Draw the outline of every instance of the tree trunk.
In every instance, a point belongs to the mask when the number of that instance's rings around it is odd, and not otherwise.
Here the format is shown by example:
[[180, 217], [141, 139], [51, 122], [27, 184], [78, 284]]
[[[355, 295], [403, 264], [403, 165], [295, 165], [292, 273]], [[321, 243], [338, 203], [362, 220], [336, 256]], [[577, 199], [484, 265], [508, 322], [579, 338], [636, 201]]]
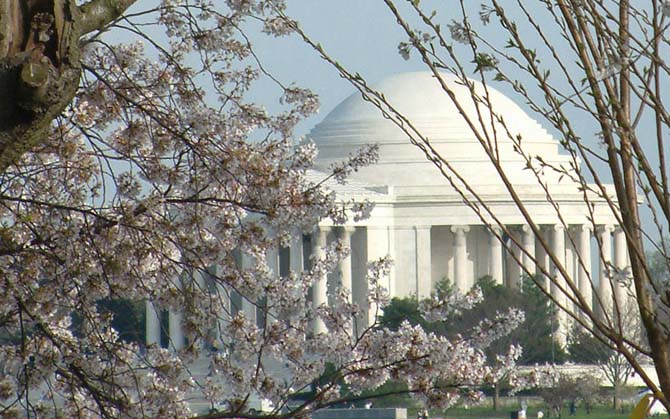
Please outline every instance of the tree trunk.
[[78, 29], [79, 10], [74, 0], [5, 0], [0, 5], [0, 173], [16, 161], [27, 151], [46, 140], [50, 124], [73, 99], [80, 79], [79, 33]]
[[493, 411], [498, 411], [499, 406], [500, 390], [500, 384], [496, 383], [494, 386]]
[[137, 0], [91, 0], [77, 7], [77, 0], [1, 0], [0, 5], [0, 174], [24, 154], [47, 139], [52, 121], [72, 102], [79, 84], [81, 74], [80, 51], [80, 40], [83, 35], [101, 29], [118, 17]]

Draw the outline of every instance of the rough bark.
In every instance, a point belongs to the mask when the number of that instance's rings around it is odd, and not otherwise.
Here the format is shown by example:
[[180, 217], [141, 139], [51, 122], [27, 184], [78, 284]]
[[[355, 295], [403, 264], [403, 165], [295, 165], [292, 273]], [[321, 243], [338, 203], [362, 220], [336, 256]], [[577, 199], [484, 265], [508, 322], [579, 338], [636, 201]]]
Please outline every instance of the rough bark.
[[102, 28], [125, 11], [134, 2], [129, 0], [95, 0], [78, 7], [75, 0], [0, 0], [0, 173], [15, 162], [26, 152], [46, 140], [50, 124], [66, 107], [72, 100], [78, 87], [81, 73], [80, 58], [80, 38], [87, 33]]
[[93, 0], [81, 6], [81, 14], [80, 31], [84, 34], [102, 28], [110, 22], [122, 15], [128, 7], [129, 7], [137, 0]]
[[80, 71], [78, 42], [79, 38], [76, 28], [78, 10], [73, 0], [35, 0], [24, 2], [17, 0], [5, 0], [0, 16], [0, 31], [3, 35], [0, 46], [0, 90], [0, 172], [4, 170], [24, 153], [45, 139], [49, 124], [65, 107], [72, 100], [79, 82]]

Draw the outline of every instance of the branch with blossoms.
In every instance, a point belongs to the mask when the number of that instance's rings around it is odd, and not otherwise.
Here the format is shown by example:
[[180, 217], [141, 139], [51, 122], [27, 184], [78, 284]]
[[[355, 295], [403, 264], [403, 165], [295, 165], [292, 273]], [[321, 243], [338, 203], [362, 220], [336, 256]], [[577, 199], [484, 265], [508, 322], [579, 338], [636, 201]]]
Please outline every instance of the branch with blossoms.
[[[407, 37], [398, 46], [398, 53], [406, 59], [417, 57], [434, 78], [470, 130], [512, 201], [557, 272], [551, 272], [519, 243], [460, 171], [435, 149], [429, 138], [381, 92], [372, 88], [360, 74], [343, 66], [295, 23], [291, 28], [390, 121], [428, 158], [482, 223], [512, 239], [503, 246], [522, 250], [516, 262], [523, 266], [522, 259], [531, 258], [543, 276], [550, 279], [551, 287], [536, 282], [565, 317], [617, 350], [635, 370], [663, 404], [670, 409], [670, 370], [667, 283], [654, 272], [645, 252], [645, 246], [660, 254], [667, 268], [669, 258], [666, 245], [670, 197], [667, 170], [666, 136], [670, 125], [669, 112], [661, 94], [670, 77], [663, 51], [668, 45], [668, 2], [656, 1], [644, 5], [613, 1], [501, 2], [494, 0], [479, 5], [460, 0], [458, 8], [445, 10], [413, 0], [404, 7], [394, 0], [383, 0], [393, 20]], [[566, 216], [544, 178], [546, 173], [571, 182], [581, 192], [587, 225], [596, 231], [595, 202], [601, 202], [611, 211], [624, 234], [631, 268], [615, 270], [607, 256], [599, 256], [605, 274], [601, 284], [591, 275], [590, 256], [577, 255], [575, 263], [588, 275], [588, 291], [582, 290], [542, 234], [500, 158], [498, 142], [511, 142], [513, 149], [548, 200], [559, 223], [565, 230], [570, 226]], [[525, 148], [523, 133], [518, 136], [491, 99], [496, 84], [513, 93], [552, 128], [568, 162], [563, 166], [552, 165]], [[617, 299], [606, 301], [597, 292], [598, 287], [625, 288], [625, 294], [637, 302], [636, 312], [648, 334], [651, 350], [645, 350], [645, 343], [623, 327], [627, 305]], [[642, 352], [654, 364], [660, 382], [653, 382], [637, 355]], [[469, 90], [469, 97], [456, 97], [451, 80]], [[600, 315], [592, 307], [612, 307]], [[645, 223], [640, 205], [651, 215]], [[576, 246], [574, 238], [568, 236], [569, 245]], [[605, 185], [611, 177], [612, 187]], [[598, 247], [604, 245], [597, 236]]]
[[[279, 418], [303, 415], [343, 400], [360, 400], [362, 390], [377, 388], [389, 379], [405, 379], [408, 393], [433, 405], [454, 404], [464, 392], [475, 398], [477, 386], [497, 376], [499, 368], [485, 365], [481, 348], [505, 331], [496, 324], [482, 324], [475, 340], [464, 337], [452, 342], [407, 325], [395, 333], [373, 324], [361, 331], [353, 325], [369, 311], [351, 302], [343, 289], [331, 293], [332, 305], [315, 307], [307, 296], [314, 283], [332, 271], [349, 250], [338, 242], [324, 249], [324, 258], [312, 261], [311, 269], [282, 276], [268, 262], [268, 255], [305, 234], [325, 218], [340, 224], [365, 218], [372, 208], [368, 202], [338, 201], [329, 184], [345, 182], [346, 175], [377, 158], [375, 147], [364, 149], [316, 180], [310, 171], [317, 154], [313, 143], [298, 144], [291, 138], [296, 122], [318, 109], [318, 100], [311, 92], [273, 77], [247, 37], [249, 21], [262, 23], [264, 32], [274, 37], [287, 34], [294, 28], [284, 18], [285, 5], [278, 1], [233, 1], [222, 3], [165, 0], [145, 10], [141, 2], [104, 0], [84, 2], [38, 0], [25, 10], [17, 1], [5, 2], [0, 25], [0, 52], [2, 84], [0, 91], [0, 239], [6, 247], [0, 258], [0, 416], [194, 417], [203, 414], [197, 403], [215, 411], [201, 417]], [[179, 314], [185, 337], [184, 342], [168, 341], [166, 347], [122, 337], [114, 321], [125, 315], [104, 307], [109, 300], [121, 300]], [[381, 285], [390, 261], [371, 265], [366, 305], [382, 310], [389, 297]], [[277, 89], [281, 110], [273, 114], [246, 98], [261, 79]], [[327, 363], [337, 372], [300, 406], [290, 409], [292, 400], [323, 378]], [[253, 398], [271, 399], [275, 410], [261, 414], [251, 412]], [[329, 327], [329, 334], [314, 334], [311, 325], [320, 320]], [[121, 32], [136, 41], [121, 45], [113, 39]], [[27, 81], [9, 82], [22, 75], [31, 76], [29, 89], [17, 88]], [[353, 395], [341, 394], [342, 380], [355, 390]], [[502, 364], [509, 369], [514, 350]], [[457, 298], [441, 305], [460, 305]]]

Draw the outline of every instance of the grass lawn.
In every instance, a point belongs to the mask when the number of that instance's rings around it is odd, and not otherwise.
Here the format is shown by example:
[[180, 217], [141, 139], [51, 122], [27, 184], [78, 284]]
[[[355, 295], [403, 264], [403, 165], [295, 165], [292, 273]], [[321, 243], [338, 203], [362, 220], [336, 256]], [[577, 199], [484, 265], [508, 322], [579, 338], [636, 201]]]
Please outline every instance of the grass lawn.
[[[436, 412], [431, 415], [431, 419], [440, 417], [444, 419], [509, 419], [511, 409], [502, 409], [496, 412], [488, 408], [474, 407], [469, 409], [457, 408], [451, 409], [445, 414], [439, 414]], [[576, 416], [570, 416], [568, 409], [564, 409], [562, 413], [561, 419], [628, 419], [632, 409], [632, 407], [625, 409], [624, 414], [614, 411], [610, 408], [602, 407], [596, 407], [590, 414], [586, 414], [585, 409], [578, 408]], [[536, 407], [529, 407], [527, 411], [527, 419], [536, 419], [538, 410], [543, 410], [544, 414], [544, 419], [554, 419], [547, 410]], [[412, 419], [416, 418], [416, 412], [408, 412], [408, 419]]]

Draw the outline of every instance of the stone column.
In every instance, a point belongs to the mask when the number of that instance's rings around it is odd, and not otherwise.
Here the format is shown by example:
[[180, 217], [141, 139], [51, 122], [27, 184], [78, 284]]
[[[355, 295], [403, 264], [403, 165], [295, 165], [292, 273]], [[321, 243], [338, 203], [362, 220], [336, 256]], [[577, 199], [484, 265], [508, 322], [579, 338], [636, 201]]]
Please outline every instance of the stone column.
[[[576, 227], [577, 239], [577, 259], [578, 285], [579, 291], [589, 308], [592, 309], [593, 300], [592, 291], [592, 285], [590, 276], [591, 266], [591, 227], [587, 224], [583, 224], [583, 225]], [[581, 315], [584, 320], [586, 320], [586, 316], [583, 312]]]
[[551, 294], [557, 306], [556, 317], [559, 324], [559, 329], [557, 333], [556, 340], [560, 345], [565, 345], [567, 338], [567, 334], [569, 326], [567, 323], [567, 315], [560, 307], [566, 308], [566, 296], [561, 289], [566, 290], [566, 280], [559, 270], [559, 266], [565, 269], [565, 230], [562, 224], [555, 224], [551, 231], [551, 250], [556, 262], [551, 263]]
[[469, 226], [465, 225], [453, 225], [450, 230], [454, 233], [454, 241], [453, 245], [454, 251], [454, 282], [456, 289], [462, 292], [466, 292], [469, 290], [466, 266], [467, 260], [466, 233], [469, 232]]
[[495, 283], [499, 284], [503, 284], [503, 258], [502, 243], [498, 237], [502, 237], [502, 229], [498, 226], [488, 226], [489, 246], [489, 274]]
[[[547, 292], [551, 289], [547, 273], [551, 272], [549, 258], [545, 247], [542, 245], [541, 240], [537, 239], [535, 251], [537, 262], [536, 271], [539, 276], [538, 281], [544, 288]], [[551, 240], [548, 239], [548, 234], [547, 227], [540, 227], [540, 233], [543, 241], [551, 247]]]
[[[613, 236], [614, 254], [614, 265], [619, 272], [623, 274], [628, 266], [627, 242], [624, 230], [618, 225], [614, 230]], [[618, 281], [614, 284], [615, 297], [620, 309], [623, 311], [627, 310], [628, 298], [626, 284], [622, 282]]]
[[[366, 254], [368, 263], [376, 261], [392, 253], [393, 231], [386, 226], [373, 226], [366, 227]], [[376, 322], [376, 317], [379, 313], [379, 307], [375, 304], [368, 304], [367, 295], [365, 297], [361, 296], [363, 301], [359, 301], [359, 305], [364, 308], [367, 307], [367, 319], [357, 319], [358, 324], [357, 331], [362, 331], [367, 327]], [[393, 273], [392, 269], [388, 276], [380, 278], [379, 283], [387, 289], [392, 296], [394, 292]], [[365, 288], [366, 294], [370, 286], [366, 280]]]
[[536, 274], [535, 255], [535, 237], [533, 231], [529, 225], [522, 225], [521, 229], [522, 231], [522, 242], [524, 251], [523, 258], [523, 262], [524, 272], [531, 276]]
[[522, 264], [518, 263], [523, 261], [522, 256], [521, 248], [516, 244], [515, 239], [518, 243], [519, 239], [509, 228], [510, 233], [510, 237], [507, 255], [507, 277], [506, 286], [507, 286], [513, 289], [520, 289], [520, 284], [522, 272]]
[[[568, 227], [565, 231], [565, 263], [564, 267], [567, 274], [566, 279], [566, 288], [569, 289], [571, 284], [576, 285], [578, 277], [577, 270], [577, 261], [576, 259], [577, 251], [574, 246], [575, 239], [572, 236], [572, 229]], [[570, 310], [574, 311], [576, 306], [571, 302], [566, 302]], [[575, 295], [571, 290], [569, 295]]]
[[[387, 242], [387, 246], [385, 255], [395, 255], [396, 253], [395, 246], [396, 242], [396, 238], [395, 233], [396, 231], [394, 227], [389, 226], [384, 229]], [[384, 285], [387, 289], [389, 295], [397, 295], [396, 290], [396, 286], [395, 267], [391, 265], [388, 276], [385, 279]]]
[[182, 326], [182, 313], [176, 310], [171, 308], [169, 311], [169, 317], [168, 315], [169, 323], [169, 347], [174, 350], [177, 351], [181, 350], [184, 346], [184, 336]]
[[[185, 281], [189, 281], [193, 284], [191, 286], [199, 292], [212, 297], [208, 285], [209, 278], [210, 274], [206, 270], [194, 269], [190, 275], [185, 277]], [[212, 335], [213, 336], [214, 323], [204, 324], [208, 331], [204, 338], [195, 342], [192, 335], [184, 332], [183, 325], [181, 326], [183, 336], [182, 341], [191, 341], [201, 351], [208, 350], [208, 345], [213, 343]]]
[[342, 229], [340, 238], [343, 246], [349, 249], [349, 254], [339, 262], [338, 267], [339, 278], [341, 287], [348, 292], [348, 301], [352, 302], [352, 275], [351, 252], [352, 252], [351, 237], [355, 231], [355, 227], [351, 226], [344, 226]]
[[160, 346], [161, 344], [161, 329], [160, 318], [159, 314], [154, 305], [150, 300], [146, 300], [145, 305], [146, 316], [145, 327], [145, 337], [147, 346], [153, 345]]
[[[312, 256], [315, 262], [324, 258], [324, 249], [327, 244], [327, 235], [330, 230], [330, 227], [317, 227], [313, 235], [312, 241], [313, 245]], [[312, 305], [316, 308], [323, 304], [327, 304], [327, 276], [323, 275], [322, 277], [316, 278], [312, 286]], [[312, 330], [314, 334], [327, 333], [326, 327], [322, 319], [315, 319], [312, 325]]]
[[[277, 311], [268, 307], [267, 295], [261, 294], [256, 301], [256, 326], [262, 329], [266, 328], [268, 324], [276, 320], [277, 316]], [[266, 250], [265, 260], [271, 277], [277, 281], [280, 277], [282, 271], [280, 261], [281, 260], [280, 255], [281, 250], [279, 246], [278, 240], [276, 240], [276, 246], [269, 247]]]
[[271, 247], [266, 250], [266, 262], [270, 271], [274, 277], [278, 277], [280, 275], [279, 258], [279, 251], [278, 247]]
[[597, 231], [600, 243], [599, 272], [599, 284], [598, 288], [599, 306], [599, 314], [603, 319], [612, 307], [612, 290], [610, 280], [611, 250], [611, 233], [614, 228], [610, 225], [597, 226]]
[[551, 240], [551, 249], [554, 257], [558, 264], [554, 263], [551, 264], [551, 273], [553, 280], [551, 286], [551, 293], [556, 301], [562, 304], [565, 300], [565, 296], [560, 288], [565, 288], [565, 280], [558, 269], [558, 265], [565, 269], [565, 233], [563, 225], [553, 225]]
[[[250, 322], [258, 326], [258, 316], [256, 304], [248, 299], [246, 295], [239, 294], [241, 306], [240, 308], [244, 314], [245, 318]], [[247, 270], [254, 266], [255, 261], [252, 257], [245, 253], [241, 253], [241, 264], [243, 270]]]
[[290, 270], [299, 275], [304, 270], [303, 247], [303, 238], [302, 233], [298, 232], [291, 242], [289, 252], [289, 258]]
[[432, 287], [431, 251], [431, 226], [415, 226], [415, 245], [416, 275], [416, 288], [417, 296], [421, 299], [429, 297]]
[[210, 272], [213, 281], [215, 281], [217, 304], [219, 306], [217, 320], [215, 324], [216, 329], [214, 335], [216, 340], [215, 345], [218, 349], [222, 349], [225, 346], [231, 343], [230, 338], [224, 331], [231, 320], [233, 312], [229, 289], [224, 285], [223, 281], [219, 280], [221, 274], [219, 266], [214, 266]]

